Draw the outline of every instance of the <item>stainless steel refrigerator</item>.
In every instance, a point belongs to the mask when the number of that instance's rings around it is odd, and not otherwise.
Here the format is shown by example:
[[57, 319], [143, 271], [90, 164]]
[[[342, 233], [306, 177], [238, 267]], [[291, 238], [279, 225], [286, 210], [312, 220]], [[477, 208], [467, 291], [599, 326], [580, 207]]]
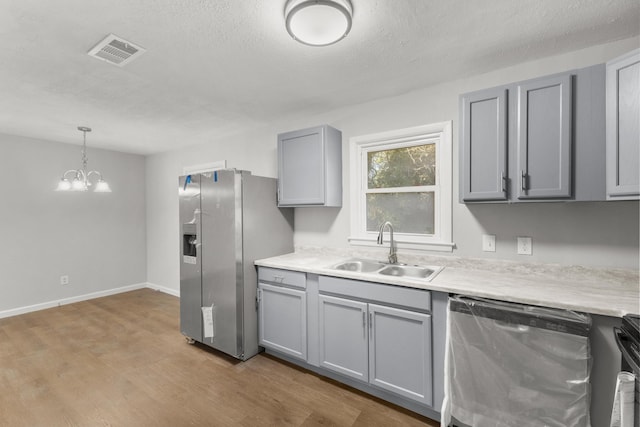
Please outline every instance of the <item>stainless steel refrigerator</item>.
[[257, 304], [257, 284], [256, 269], [253, 262], [257, 259], [293, 252], [293, 208], [279, 209], [276, 205], [276, 179], [254, 176], [249, 172], [230, 169], [179, 177], [180, 265], [180, 326], [182, 334], [191, 342], [196, 341], [207, 345], [243, 361], [258, 353]]

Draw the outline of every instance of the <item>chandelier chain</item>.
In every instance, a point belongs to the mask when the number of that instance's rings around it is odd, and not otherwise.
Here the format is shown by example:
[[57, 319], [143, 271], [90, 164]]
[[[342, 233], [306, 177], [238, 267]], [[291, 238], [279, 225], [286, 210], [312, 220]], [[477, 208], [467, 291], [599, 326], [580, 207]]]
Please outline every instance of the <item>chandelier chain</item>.
[[83, 129], [83, 139], [82, 158], [83, 169], [86, 173], [88, 160], [86, 153], [86, 134], [87, 130]]

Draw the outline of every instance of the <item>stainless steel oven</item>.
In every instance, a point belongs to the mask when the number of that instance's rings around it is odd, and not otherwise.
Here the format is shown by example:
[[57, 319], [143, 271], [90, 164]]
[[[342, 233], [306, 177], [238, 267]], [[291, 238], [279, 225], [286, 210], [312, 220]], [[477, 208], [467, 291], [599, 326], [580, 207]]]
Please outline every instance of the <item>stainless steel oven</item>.
[[634, 427], [640, 427], [640, 316], [630, 314], [623, 316], [621, 328], [614, 328], [615, 339], [622, 355], [621, 370], [635, 374], [634, 423]]

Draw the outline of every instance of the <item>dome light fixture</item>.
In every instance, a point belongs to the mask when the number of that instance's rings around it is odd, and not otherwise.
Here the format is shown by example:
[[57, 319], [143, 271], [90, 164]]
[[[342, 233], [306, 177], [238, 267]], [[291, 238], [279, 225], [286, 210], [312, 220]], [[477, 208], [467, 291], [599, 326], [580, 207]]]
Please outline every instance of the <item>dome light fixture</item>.
[[288, 0], [285, 6], [285, 15], [286, 29], [293, 39], [301, 43], [312, 46], [325, 46], [333, 44], [344, 38], [351, 31], [353, 10], [350, 0]]

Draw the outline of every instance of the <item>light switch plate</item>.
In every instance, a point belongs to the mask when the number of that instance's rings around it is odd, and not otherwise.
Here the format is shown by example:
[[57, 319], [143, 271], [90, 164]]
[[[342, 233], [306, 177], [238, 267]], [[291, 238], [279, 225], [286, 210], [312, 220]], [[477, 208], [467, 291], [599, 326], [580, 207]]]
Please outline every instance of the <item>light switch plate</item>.
[[532, 238], [530, 237], [518, 237], [517, 240], [517, 253], [521, 255], [532, 255]]
[[486, 252], [495, 252], [496, 250], [496, 239], [495, 235], [483, 235], [482, 238], [482, 250]]

